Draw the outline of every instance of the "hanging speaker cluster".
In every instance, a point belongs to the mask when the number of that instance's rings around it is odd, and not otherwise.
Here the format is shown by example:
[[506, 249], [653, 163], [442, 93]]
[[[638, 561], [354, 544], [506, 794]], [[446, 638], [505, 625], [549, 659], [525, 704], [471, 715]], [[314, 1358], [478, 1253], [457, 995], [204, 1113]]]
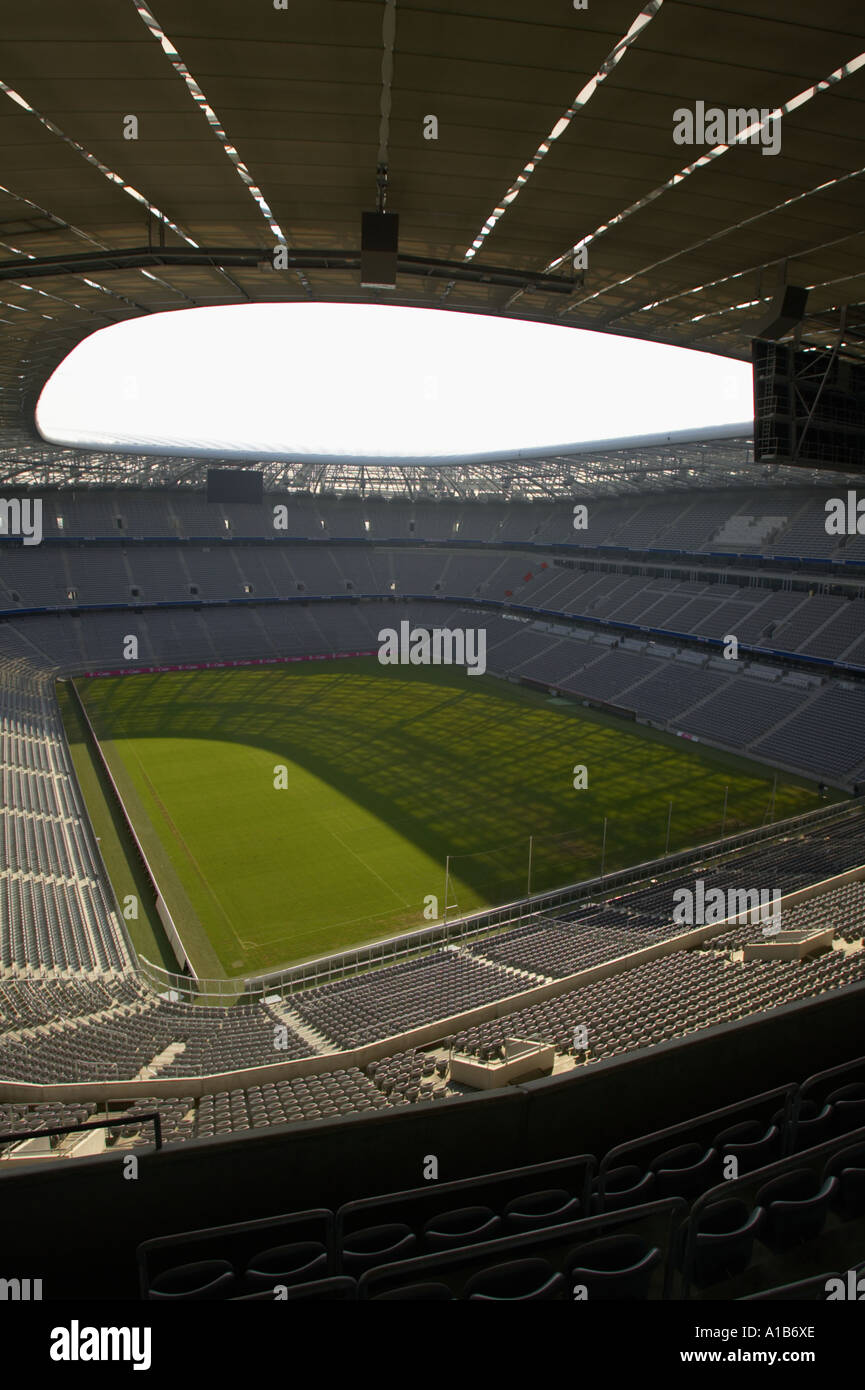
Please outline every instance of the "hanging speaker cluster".
[[362, 212], [361, 257], [361, 287], [391, 289], [396, 287], [399, 225], [399, 213], [379, 212]]
[[752, 337], [770, 341], [777, 341], [785, 336], [798, 326], [805, 314], [809, 291], [803, 287], [785, 284], [777, 292], [761, 319], [750, 325]]

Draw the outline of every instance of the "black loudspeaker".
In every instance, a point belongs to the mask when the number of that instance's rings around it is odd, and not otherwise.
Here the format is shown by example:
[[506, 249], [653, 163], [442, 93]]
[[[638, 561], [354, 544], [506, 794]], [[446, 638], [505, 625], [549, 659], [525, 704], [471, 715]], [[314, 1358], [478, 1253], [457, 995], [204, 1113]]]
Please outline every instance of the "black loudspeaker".
[[750, 332], [753, 337], [773, 341], [782, 338], [800, 323], [805, 314], [809, 291], [805, 288], [793, 285], [785, 285], [775, 295], [770, 305], [761, 319], [750, 325]]
[[398, 213], [374, 212], [363, 212], [362, 217], [361, 250], [361, 286], [376, 288], [392, 288], [396, 287], [399, 217]]

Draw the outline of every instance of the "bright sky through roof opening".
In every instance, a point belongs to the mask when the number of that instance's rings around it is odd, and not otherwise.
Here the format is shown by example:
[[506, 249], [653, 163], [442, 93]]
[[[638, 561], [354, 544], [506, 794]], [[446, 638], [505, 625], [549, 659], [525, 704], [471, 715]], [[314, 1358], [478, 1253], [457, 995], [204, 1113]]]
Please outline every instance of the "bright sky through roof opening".
[[313, 303], [209, 307], [137, 318], [95, 333], [72, 351], [45, 386], [37, 411], [38, 426], [48, 441], [77, 447], [278, 459], [440, 460], [503, 455], [628, 436], [751, 422], [752, 408], [751, 365], [715, 355], [559, 326], [462, 313], [390, 306]]

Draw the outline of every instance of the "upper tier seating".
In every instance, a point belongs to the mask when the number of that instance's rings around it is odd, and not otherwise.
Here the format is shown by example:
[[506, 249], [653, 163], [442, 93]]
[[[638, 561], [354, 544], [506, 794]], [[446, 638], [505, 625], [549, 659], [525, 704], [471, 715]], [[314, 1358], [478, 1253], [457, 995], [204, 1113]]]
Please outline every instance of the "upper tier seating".
[[[150, 539], [207, 538], [219, 542], [230, 536], [266, 538], [274, 534], [272, 505], [286, 504], [289, 516], [287, 535], [304, 539], [439, 540], [510, 542], [713, 553], [748, 553], [820, 559], [865, 559], [862, 538], [830, 535], [826, 530], [826, 501], [838, 495], [837, 488], [805, 485], [792, 488], [731, 488], [715, 491], [594, 498], [535, 503], [480, 501], [332, 498], [268, 495], [264, 506], [207, 504], [199, 493], [175, 489], [42, 492], [44, 536], [59, 539], [98, 537]], [[588, 507], [588, 528], [576, 532], [573, 525], [573, 504], [582, 500]]]

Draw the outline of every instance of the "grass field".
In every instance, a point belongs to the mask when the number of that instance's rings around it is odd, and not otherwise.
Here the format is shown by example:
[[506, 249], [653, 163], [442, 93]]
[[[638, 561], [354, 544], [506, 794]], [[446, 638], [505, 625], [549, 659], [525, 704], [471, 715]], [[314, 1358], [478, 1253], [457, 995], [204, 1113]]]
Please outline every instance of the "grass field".
[[[282, 667], [164, 674], [81, 681], [77, 687], [199, 975], [232, 975], [266, 969], [424, 925], [425, 898], [435, 895], [439, 917], [444, 905], [446, 856], [451, 856], [449, 916], [524, 895], [528, 885], [529, 837], [533, 837], [531, 891], [557, 886], [600, 872], [603, 817], [608, 817], [606, 868], [623, 867], [664, 853], [669, 801], [673, 802], [670, 849], [703, 843], [720, 833], [725, 787], [728, 791], [727, 831], [765, 823], [771, 810], [773, 773], [765, 768], [488, 677], [470, 677], [446, 668], [381, 667], [373, 658]], [[781, 777], [775, 799], [775, 820], [819, 804], [813, 783]], [[118, 896], [134, 891], [120, 855], [111, 870]], [[588, 787], [573, 789], [574, 764], [587, 767]]]

